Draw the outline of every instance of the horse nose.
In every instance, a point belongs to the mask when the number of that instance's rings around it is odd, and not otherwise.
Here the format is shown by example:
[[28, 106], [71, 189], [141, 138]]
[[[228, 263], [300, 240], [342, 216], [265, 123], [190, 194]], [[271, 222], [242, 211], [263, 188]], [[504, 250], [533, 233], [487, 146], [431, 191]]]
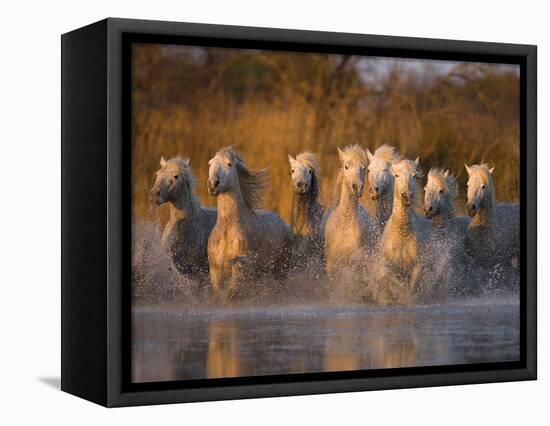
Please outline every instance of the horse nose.
[[297, 187], [300, 188], [302, 188], [305, 184], [306, 183], [302, 181], [298, 181], [297, 183]]
[[410, 191], [406, 191], [401, 193], [401, 198], [407, 202], [410, 202], [412, 200], [413, 196], [412, 192]]
[[210, 179], [207, 181], [207, 185], [209, 192], [213, 193], [218, 187], [220, 183], [219, 179]]
[[433, 209], [434, 208], [430, 205], [431, 206], [426, 205], [425, 207], [424, 205], [424, 211], [426, 214], [430, 213]]
[[378, 192], [379, 191], [379, 187], [377, 185], [374, 189], [375, 192]]

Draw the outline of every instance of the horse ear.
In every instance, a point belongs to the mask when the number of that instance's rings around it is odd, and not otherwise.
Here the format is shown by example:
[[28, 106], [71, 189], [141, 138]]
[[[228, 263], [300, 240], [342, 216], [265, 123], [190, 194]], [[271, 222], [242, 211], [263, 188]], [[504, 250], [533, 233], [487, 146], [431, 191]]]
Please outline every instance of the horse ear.
[[295, 158], [293, 158], [289, 153], [288, 158], [288, 159], [291, 165], [295, 160]]
[[186, 166], [190, 166], [190, 160], [191, 159], [187, 158], [183, 160]]
[[444, 176], [447, 177], [449, 176], [449, 170], [448, 169], [444, 171]]
[[373, 154], [372, 154], [368, 148], [367, 147], [366, 151], [369, 162], [373, 162], [372, 161], [374, 158]]
[[162, 156], [161, 155], [160, 163], [161, 167], [165, 167], [166, 163], [167, 163], [164, 157]]
[[419, 161], [420, 157], [417, 157], [414, 161], [415, 166], [418, 166], [419, 165]]
[[493, 167], [489, 169], [489, 173], [492, 174], [493, 174], [493, 172], [495, 169], [495, 167]]
[[471, 167], [470, 167], [466, 164], [464, 164], [467, 171], [468, 175], [471, 175], [472, 171]]
[[341, 162], [344, 162], [345, 160], [345, 155], [344, 151], [342, 151], [338, 146], [337, 148], [339, 156]]

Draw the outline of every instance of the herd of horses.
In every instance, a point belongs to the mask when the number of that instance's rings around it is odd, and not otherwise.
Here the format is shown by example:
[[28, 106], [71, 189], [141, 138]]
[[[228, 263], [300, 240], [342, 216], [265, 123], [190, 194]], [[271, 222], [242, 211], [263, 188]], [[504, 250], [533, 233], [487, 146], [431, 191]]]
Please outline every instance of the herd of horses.
[[267, 170], [253, 171], [233, 148], [223, 148], [210, 159], [207, 186], [209, 195], [217, 198], [217, 208], [202, 207], [195, 191], [196, 181], [188, 160], [177, 157], [166, 160], [162, 157], [150, 195], [153, 205], [170, 204], [170, 217], [162, 232], [161, 243], [168, 248], [179, 274], [208, 283], [215, 297], [222, 301], [231, 301], [243, 289], [260, 279], [276, 280], [296, 270], [314, 265], [328, 278], [338, 277], [339, 272], [353, 267], [357, 274], [368, 275], [370, 280], [390, 294], [398, 290], [412, 297], [417, 293], [423, 270], [430, 269], [424, 253], [435, 240], [442, 247], [452, 248], [450, 258], [453, 264], [510, 265], [515, 268], [519, 259], [519, 205], [507, 203], [496, 203], [493, 179], [494, 169], [483, 163], [465, 167], [468, 174], [467, 199], [468, 216], [457, 216], [454, 203], [458, 196], [458, 183], [448, 170], [430, 169], [423, 189], [424, 176], [419, 166], [419, 157], [415, 161], [399, 157], [393, 147], [383, 145], [373, 153], [357, 144], [338, 149], [340, 164], [329, 205], [323, 206], [320, 200], [320, 167], [315, 155], [308, 152], [288, 157], [292, 186], [292, 220], [289, 226], [273, 212], [260, 209], [268, 178]]

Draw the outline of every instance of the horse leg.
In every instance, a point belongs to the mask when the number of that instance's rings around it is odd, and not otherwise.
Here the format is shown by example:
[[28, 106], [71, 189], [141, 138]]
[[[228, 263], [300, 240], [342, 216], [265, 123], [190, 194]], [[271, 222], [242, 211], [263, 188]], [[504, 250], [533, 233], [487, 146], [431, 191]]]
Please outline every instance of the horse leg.
[[388, 265], [384, 262], [385, 263], [380, 264], [376, 273], [376, 291], [375, 298], [378, 303], [386, 304], [391, 304], [393, 299], [393, 295], [391, 289], [393, 287], [392, 278]]
[[223, 276], [222, 271], [220, 268], [214, 267], [211, 264], [210, 271], [210, 281], [212, 289], [213, 294], [215, 298], [220, 299], [222, 295], [221, 285]]
[[250, 259], [245, 256], [241, 256], [234, 258], [231, 262], [231, 279], [230, 277], [227, 293], [227, 301], [231, 301], [235, 298], [237, 291], [242, 285], [249, 273], [250, 269]]
[[415, 263], [412, 270], [410, 277], [410, 291], [411, 295], [413, 295], [417, 293], [419, 289], [418, 286], [418, 280], [421, 269], [419, 264]]

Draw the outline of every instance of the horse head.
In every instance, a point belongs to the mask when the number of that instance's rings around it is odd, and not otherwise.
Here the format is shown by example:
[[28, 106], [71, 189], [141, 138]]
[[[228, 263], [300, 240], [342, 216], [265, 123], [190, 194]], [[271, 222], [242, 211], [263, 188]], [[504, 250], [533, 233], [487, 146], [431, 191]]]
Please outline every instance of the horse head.
[[320, 167], [313, 153], [305, 152], [300, 154], [295, 158], [290, 155], [288, 157], [290, 165], [291, 175], [294, 193], [300, 195], [311, 193], [316, 193], [318, 190], [318, 175], [320, 171]]
[[487, 164], [483, 163], [482, 164], [469, 166], [464, 164], [468, 174], [467, 191], [467, 207], [469, 216], [474, 217], [480, 210], [485, 209], [494, 204], [494, 197], [493, 174], [494, 168], [489, 168]]
[[427, 183], [425, 187], [424, 205], [423, 209], [427, 218], [430, 219], [447, 211], [454, 211], [454, 206], [453, 201], [458, 194], [458, 189], [455, 178], [450, 174], [448, 170], [431, 169], [428, 174]]
[[367, 155], [369, 162], [367, 179], [369, 184], [368, 191], [372, 200], [376, 200], [379, 198], [391, 193], [393, 182], [393, 177], [390, 170], [392, 162], [396, 160], [395, 148], [383, 145], [372, 154], [367, 148]]
[[339, 157], [342, 165], [341, 173], [342, 185], [347, 185], [349, 192], [357, 198], [361, 197], [363, 191], [365, 176], [366, 165], [367, 161], [365, 151], [358, 145], [352, 145], [343, 149], [338, 148]]
[[230, 148], [224, 148], [216, 153], [214, 157], [208, 161], [209, 171], [207, 183], [207, 187], [209, 195], [216, 196], [227, 191], [238, 185], [238, 179], [237, 164], [240, 160], [237, 154]]
[[156, 173], [155, 183], [149, 192], [151, 202], [155, 207], [167, 202], [172, 202], [187, 197], [192, 190], [195, 184], [195, 180], [190, 167], [188, 159], [184, 159], [177, 157], [166, 160], [161, 156], [160, 163], [161, 168]]
[[419, 157], [413, 161], [405, 159], [397, 162], [391, 165], [391, 171], [394, 177], [394, 198], [398, 199], [405, 207], [409, 207], [414, 203], [420, 203], [418, 192], [419, 192], [419, 180], [423, 177], [423, 173], [419, 168]]

